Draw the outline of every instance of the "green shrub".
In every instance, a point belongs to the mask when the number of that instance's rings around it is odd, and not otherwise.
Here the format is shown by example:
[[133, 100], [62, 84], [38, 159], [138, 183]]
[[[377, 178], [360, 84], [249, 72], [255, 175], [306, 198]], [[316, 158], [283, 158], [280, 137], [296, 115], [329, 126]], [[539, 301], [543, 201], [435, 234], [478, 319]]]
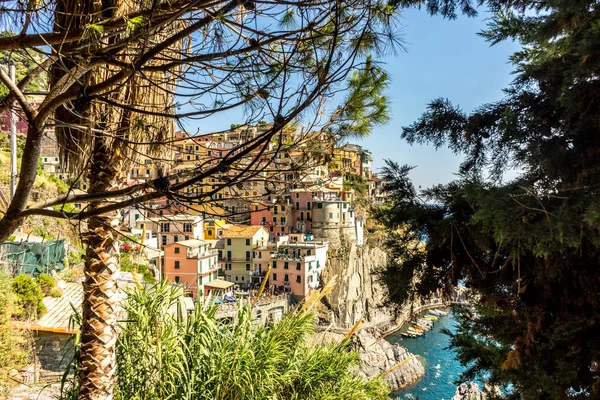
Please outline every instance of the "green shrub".
[[41, 274], [36, 278], [36, 282], [40, 287], [44, 296], [49, 296], [52, 290], [52, 289], [56, 287], [56, 282], [54, 278], [47, 274]]
[[11, 276], [7, 273], [0, 270], [0, 398], [8, 398], [12, 387], [16, 382], [9, 377], [9, 371], [22, 368], [29, 362], [30, 355], [27, 349], [26, 332], [15, 325], [11, 320], [11, 316], [18, 313], [18, 303], [16, 295], [11, 289]]
[[[311, 345], [308, 336], [316, 330], [315, 317], [310, 312], [310, 306], [288, 314], [281, 319], [265, 326], [254, 326], [250, 305], [241, 306], [236, 321], [228, 323], [216, 318], [217, 307], [200, 308], [183, 320], [180, 313], [172, 313], [180, 304], [181, 291], [165, 282], [130, 291], [124, 306], [127, 316], [120, 325], [121, 331], [117, 343], [117, 383], [115, 389], [115, 400], [188, 399], [295, 400], [389, 400], [389, 392], [380, 376], [369, 381], [360, 377], [354, 372], [358, 361], [358, 355], [349, 349], [349, 340], [327, 345]], [[63, 398], [76, 398], [76, 373], [73, 369], [69, 379], [71, 392], [62, 394]], [[321, 300], [315, 297], [311, 303], [318, 304]]]
[[51, 289], [49, 295], [50, 296], [54, 298], [57, 298], [62, 297], [63, 293], [61, 289], [57, 287], [55, 287]]
[[36, 319], [43, 315], [47, 311], [43, 303], [43, 294], [41, 289], [34, 279], [26, 275], [19, 275], [12, 280], [12, 289], [17, 297], [19, 307], [20, 307], [15, 316], [24, 319]]

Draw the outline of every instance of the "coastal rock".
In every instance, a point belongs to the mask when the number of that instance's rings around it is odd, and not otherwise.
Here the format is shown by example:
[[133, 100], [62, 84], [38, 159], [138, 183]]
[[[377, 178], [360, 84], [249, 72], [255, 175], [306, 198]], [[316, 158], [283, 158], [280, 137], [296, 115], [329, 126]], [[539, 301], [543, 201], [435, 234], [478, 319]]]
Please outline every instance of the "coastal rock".
[[486, 396], [484, 392], [482, 392], [478, 385], [473, 382], [468, 383], [462, 383], [456, 390], [456, 395], [450, 400], [485, 400]]
[[[362, 329], [357, 332], [353, 338], [353, 345], [359, 356], [359, 364], [356, 370], [357, 375], [367, 378], [373, 378], [387, 371], [391, 371], [383, 376], [391, 391], [397, 391], [414, 383], [424, 376], [425, 370], [419, 358], [415, 356], [406, 349], [398, 344], [393, 345], [384, 339], [375, 336], [376, 331], [372, 329]], [[345, 336], [342, 329], [334, 331], [317, 332], [312, 337], [312, 343], [319, 344], [339, 343]]]
[[359, 367], [357, 371], [359, 375], [369, 378], [377, 376], [387, 371], [389, 371], [384, 375], [384, 379], [392, 391], [397, 391], [414, 383], [424, 376], [425, 372], [425, 368], [419, 359], [405, 348], [397, 344], [392, 344], [384, 339], [378, 339], [367, 332], [363, 330], [357, 334], [356, 341], [360, 358]]

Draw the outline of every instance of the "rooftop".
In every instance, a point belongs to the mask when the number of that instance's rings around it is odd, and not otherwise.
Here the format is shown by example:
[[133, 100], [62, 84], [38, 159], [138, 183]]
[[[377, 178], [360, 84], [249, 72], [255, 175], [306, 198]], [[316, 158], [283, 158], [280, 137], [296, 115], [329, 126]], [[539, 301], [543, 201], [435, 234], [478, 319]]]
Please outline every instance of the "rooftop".
[[[193, 221], [197, 218], [203, 219], [200, 217], [202, 216], [196, 215], [182, 214], [178, 214], [178, 215], [159, 216], [155, 217], [146, 218], [145, 221], [160, 222], [167, 222], [188, 221]], [[142, 222], [139, 219], [138, 222]]]
[[233, 282], [229, 282], [221, 279], [216, 279], [214, 280], [209, 282], [204, 285], [205, 289], [206, 288], [227, 289], [233, 286], [234, 284]]
[[231, 225], [228, 230], [223, 232], [223, 238], [248, 238], [252, 237], [259, 231], [265, 227], [261, 226], [251, 226]]
[[194, 247], [198, 247], [205, 244], [211, 245], [207, 242], [202, 240], [194, 239], [189, 239], [191, 240], [186, 240], [173, 243], [167, 245], [166, 247], [167, 247], [175, 245], [181, 245], [187, 247], [193, 248]]

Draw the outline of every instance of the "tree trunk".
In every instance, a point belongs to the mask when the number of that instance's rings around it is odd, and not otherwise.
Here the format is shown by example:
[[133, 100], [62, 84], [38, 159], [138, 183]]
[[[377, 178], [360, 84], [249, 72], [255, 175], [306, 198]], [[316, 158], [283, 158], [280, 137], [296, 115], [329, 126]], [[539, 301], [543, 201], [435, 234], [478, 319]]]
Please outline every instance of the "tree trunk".
[[[119, 260], [119, 244], [114, 219], [107, 216], [100, 216], [89, 219], [87, 230], [84, 235], [84, 241], [86, 245], [85, 275], [81, 338], [81, 345], [78, 363], [79, 400], [108, 400], [113, 398], [114, 386], [116, 379], [116, 359], [117, 321], [120, 293], [118, 285], [118, 279], [120, 271]], [[106, 191], [112, 186], [115, 175], [114, 162], [102, 139], [97, 137], [89, 177], [89, 193]], [[99, 207], [101, 202], [90, 203], [90, 209]]]

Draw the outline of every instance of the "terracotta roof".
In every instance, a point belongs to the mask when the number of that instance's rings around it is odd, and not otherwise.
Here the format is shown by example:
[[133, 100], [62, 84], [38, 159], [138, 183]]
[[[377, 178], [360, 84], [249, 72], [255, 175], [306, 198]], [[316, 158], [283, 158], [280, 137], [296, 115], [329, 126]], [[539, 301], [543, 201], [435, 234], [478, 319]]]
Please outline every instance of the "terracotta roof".
[[191, 240], [186, 240], [173, 243], [170, 244], [165, 247], [167, 247], [175, 245], [181, 245], [187, 247], [196, 247], [200, 246], [204, 244], [209, 244], [205, 241], [196, 239], [189, 239]]
[[228, 229], [223, 231], [223, 238], [247, 238], [252, 237], [259, 231], [265, 227], [261, 226], [251, 226], [235, 225], [231, 225]]

